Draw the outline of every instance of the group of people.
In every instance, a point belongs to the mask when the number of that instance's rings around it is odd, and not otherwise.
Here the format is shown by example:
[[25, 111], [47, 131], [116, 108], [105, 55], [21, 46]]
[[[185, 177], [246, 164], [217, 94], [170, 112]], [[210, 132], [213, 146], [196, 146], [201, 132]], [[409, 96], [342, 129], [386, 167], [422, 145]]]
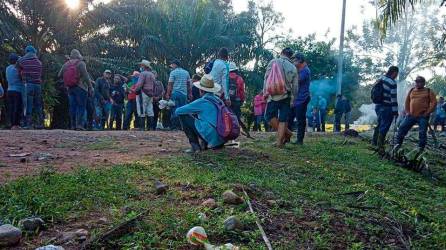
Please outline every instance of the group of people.
[[[157, 78], [157, 74], [148, 60], [143, 60], [138, 63], [140, 69], [126, 76], [108, 70], [104, 71], [102, 76], [93, 81], [87, 69], [86, 63], [78, 50], [73, 49], [58, 74], [68, 93], [70, 121], [70, 128], [78, 130], [93, 129], [130, 129], [132, 119], [134, 127], [143, 130], [156, 130], [161, 109], [170, 109], [171, 126], [184, 131], [191, 145], [190, 151], [194, 152], [210, 148], [219, 148], [227, 141], [219, 134], [220, 118], [222, 107], [227, 107], [241, 125], [241, 108], [245, 101], [245, 83], [235, 63], [229, 61], [229, 51], [225, 48], [221, 48], [216, 59], [206, 64], [203, 76], [195, 75], [191, 78], [189, 72], [182, 67], [180, 61], [175, 59], [169, 65], [171, 70], [166, 88]], [[275, 144], [279, 147], [291, 142], [292, 132], [296, 126], [297, 134], [294, 144], [303, 144], [307, 125], [307, 121], [315, 131], [325, 131], [325, 123], [327, 111], [327, 99], [318, 95], [308, 110], [311, 99], [310, 91], [311, 71], [302, 53], [295, 53], [289, 48], [284, 48], [279, 57], [270, 61], [265, 73], [263, 90], [254, 97], [253, 108], [255, 119], [255, 129], [260, 130], [262, 125], [266, 131], [276, 131], [277, 137]], [[30, 128], [43, 128], [42, 82], [42, 65], [33, 46], [27, 46], [22, 57], [14, 53], [9, 56], [9, 65], [6, 70], [6, 76], [8, 83], [7, 95], [8, 115], [13, 130], [21, 127]], [[396, 137], [396, 147], [400, 147], [407, 133], [415, 124], [419, 125], [420, 142], [419, 146], [421, 150], [425, 148], [430, 114], [435, 111], [435, 130], [439, 125], [444, 132], [446, 117], [446, 105], [443, 98], [439, 98], [438, 105], [435, 93], [425, 86], [426, 80], [420, 76], [415, 80], [415, 87], [409, 92], [405, 104], [405, 112]], [[378, 124], [374, 132], [373, 143], [383, 152], [386, 136], [392, 123], [398, 117], [397, 88], [396, 80], [399, 69], [393, 65], [376, 83], [372, 95], [378, 118]], [[335, 117], [334, 132], [341, 132], [341, 120], [344, 115], [345, 129], [349, 128], [352, 107], [350, 101], [344, 96], [338, 94], [335, 106]], [[1, 96], [4, 89], [0, 89]]]
[[[393, 150], [396, 151], [400, 149], [406, 136], [413, 126], [418, 125], [419, 140], [418, 145], [418, 152], [423, 152], [427, 144], [427, 132], [430, 126], [430, 118], [433, 112], [436, 112], [434, 125], [436, 130], [437, 124], [441, 124], [444, 131], [444, 113], [446, 110], [446, 106], [444, 103], [444, 98], [440, 97], [438, 103], [435, 92], [429, 88], [425, 87], [426, 83], [426, 79], [421, 76], [416, 77], [413, 88], [409, 91], [404, 104], [404, 110], [402, 114], [398, 113], [397, 84], [396, 79], [399, 73], [399, 69], [395, 66], [391, 66], [385, 75], [382, 76], [375, 84], [372, 90], [372, 99], [376, 106], [376, 113], [378, 117], [378, 123], [374, 131], [372, 143], [377, 146], [378, 152], [383, 153], [385, 152], [386, 135], [394, 121], [396, 130], [395, 137], [395, 144]], [[397, 128], [396, 123], [401, 123]]]

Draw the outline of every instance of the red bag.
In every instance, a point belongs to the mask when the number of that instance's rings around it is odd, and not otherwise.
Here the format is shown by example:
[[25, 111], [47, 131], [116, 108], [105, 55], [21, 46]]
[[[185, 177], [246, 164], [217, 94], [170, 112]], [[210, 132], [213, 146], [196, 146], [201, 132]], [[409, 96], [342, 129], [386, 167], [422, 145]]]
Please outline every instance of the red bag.
[[284, 74], [280, 66], [277, 61], [273, 61], [275, 62], [272, 62], [271, 70], [267, 78], [265, 83], [264, 94], [268, 96], [278, 95], [282, 95], [287, 93], [285, 79]]
[[78, 70], [78, 65], [80, 61], [81, 60], [70, 60], [66, 63], [64, 71], [63, 76], [64, 85], [67, 87], [74, 87], [78, 85], [79, 83], [80, 78], [80, 74]]

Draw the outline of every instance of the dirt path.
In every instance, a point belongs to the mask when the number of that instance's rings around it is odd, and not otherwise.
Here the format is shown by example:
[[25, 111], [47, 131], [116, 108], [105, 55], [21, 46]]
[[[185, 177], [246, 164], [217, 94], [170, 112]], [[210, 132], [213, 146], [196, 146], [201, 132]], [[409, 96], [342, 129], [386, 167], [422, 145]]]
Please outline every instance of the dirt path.
[[83, 132], [63, 130], [22, 130], [18, 131], [0, 130], [0, 184], [24, 176], [38, 174], [43, 167], [50, 166], [61, 172], [69, 171], [79, 166], [100, 167], [123, 163], [131, 162], [143, 156], [156, 156], [180, 153], [187, 145], [185, 138], [181, 133], [156, 131], [152, 132], [130, 131], [113, 131]]

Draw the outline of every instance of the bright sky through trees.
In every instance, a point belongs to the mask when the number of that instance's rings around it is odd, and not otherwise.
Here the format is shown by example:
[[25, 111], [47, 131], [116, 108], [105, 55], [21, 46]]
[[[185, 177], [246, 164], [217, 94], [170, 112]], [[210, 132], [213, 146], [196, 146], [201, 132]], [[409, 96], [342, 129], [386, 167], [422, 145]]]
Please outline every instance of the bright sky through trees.
[[65, 0], [65, 2], [68, 8], [73, 9], [75, 9], [79, 7], [80, 1], [81, 0]]

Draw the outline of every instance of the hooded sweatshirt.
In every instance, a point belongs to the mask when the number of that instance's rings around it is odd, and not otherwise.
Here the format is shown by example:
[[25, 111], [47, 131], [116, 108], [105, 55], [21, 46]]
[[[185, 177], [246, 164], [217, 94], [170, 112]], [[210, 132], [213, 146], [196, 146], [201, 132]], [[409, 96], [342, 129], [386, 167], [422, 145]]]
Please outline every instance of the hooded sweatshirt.
[[77, 66], [78, 72], [80, 76], [78, 85], [76, 85], [86, 91], [90, 88], [92, 88], [91, 83], [91, 79], [88, 73], [86, 68], [86, 64], [83, 60], [83, 58], [79, 51], [75, 49], [74, 48], [71, 52], [70, 56], [70, 60], [64, 64], [58, 74], [58, 77], [62, 79], [64, 72], [66, 68], [69, 63], [73, 63], [75, 61], [77, 62]]

